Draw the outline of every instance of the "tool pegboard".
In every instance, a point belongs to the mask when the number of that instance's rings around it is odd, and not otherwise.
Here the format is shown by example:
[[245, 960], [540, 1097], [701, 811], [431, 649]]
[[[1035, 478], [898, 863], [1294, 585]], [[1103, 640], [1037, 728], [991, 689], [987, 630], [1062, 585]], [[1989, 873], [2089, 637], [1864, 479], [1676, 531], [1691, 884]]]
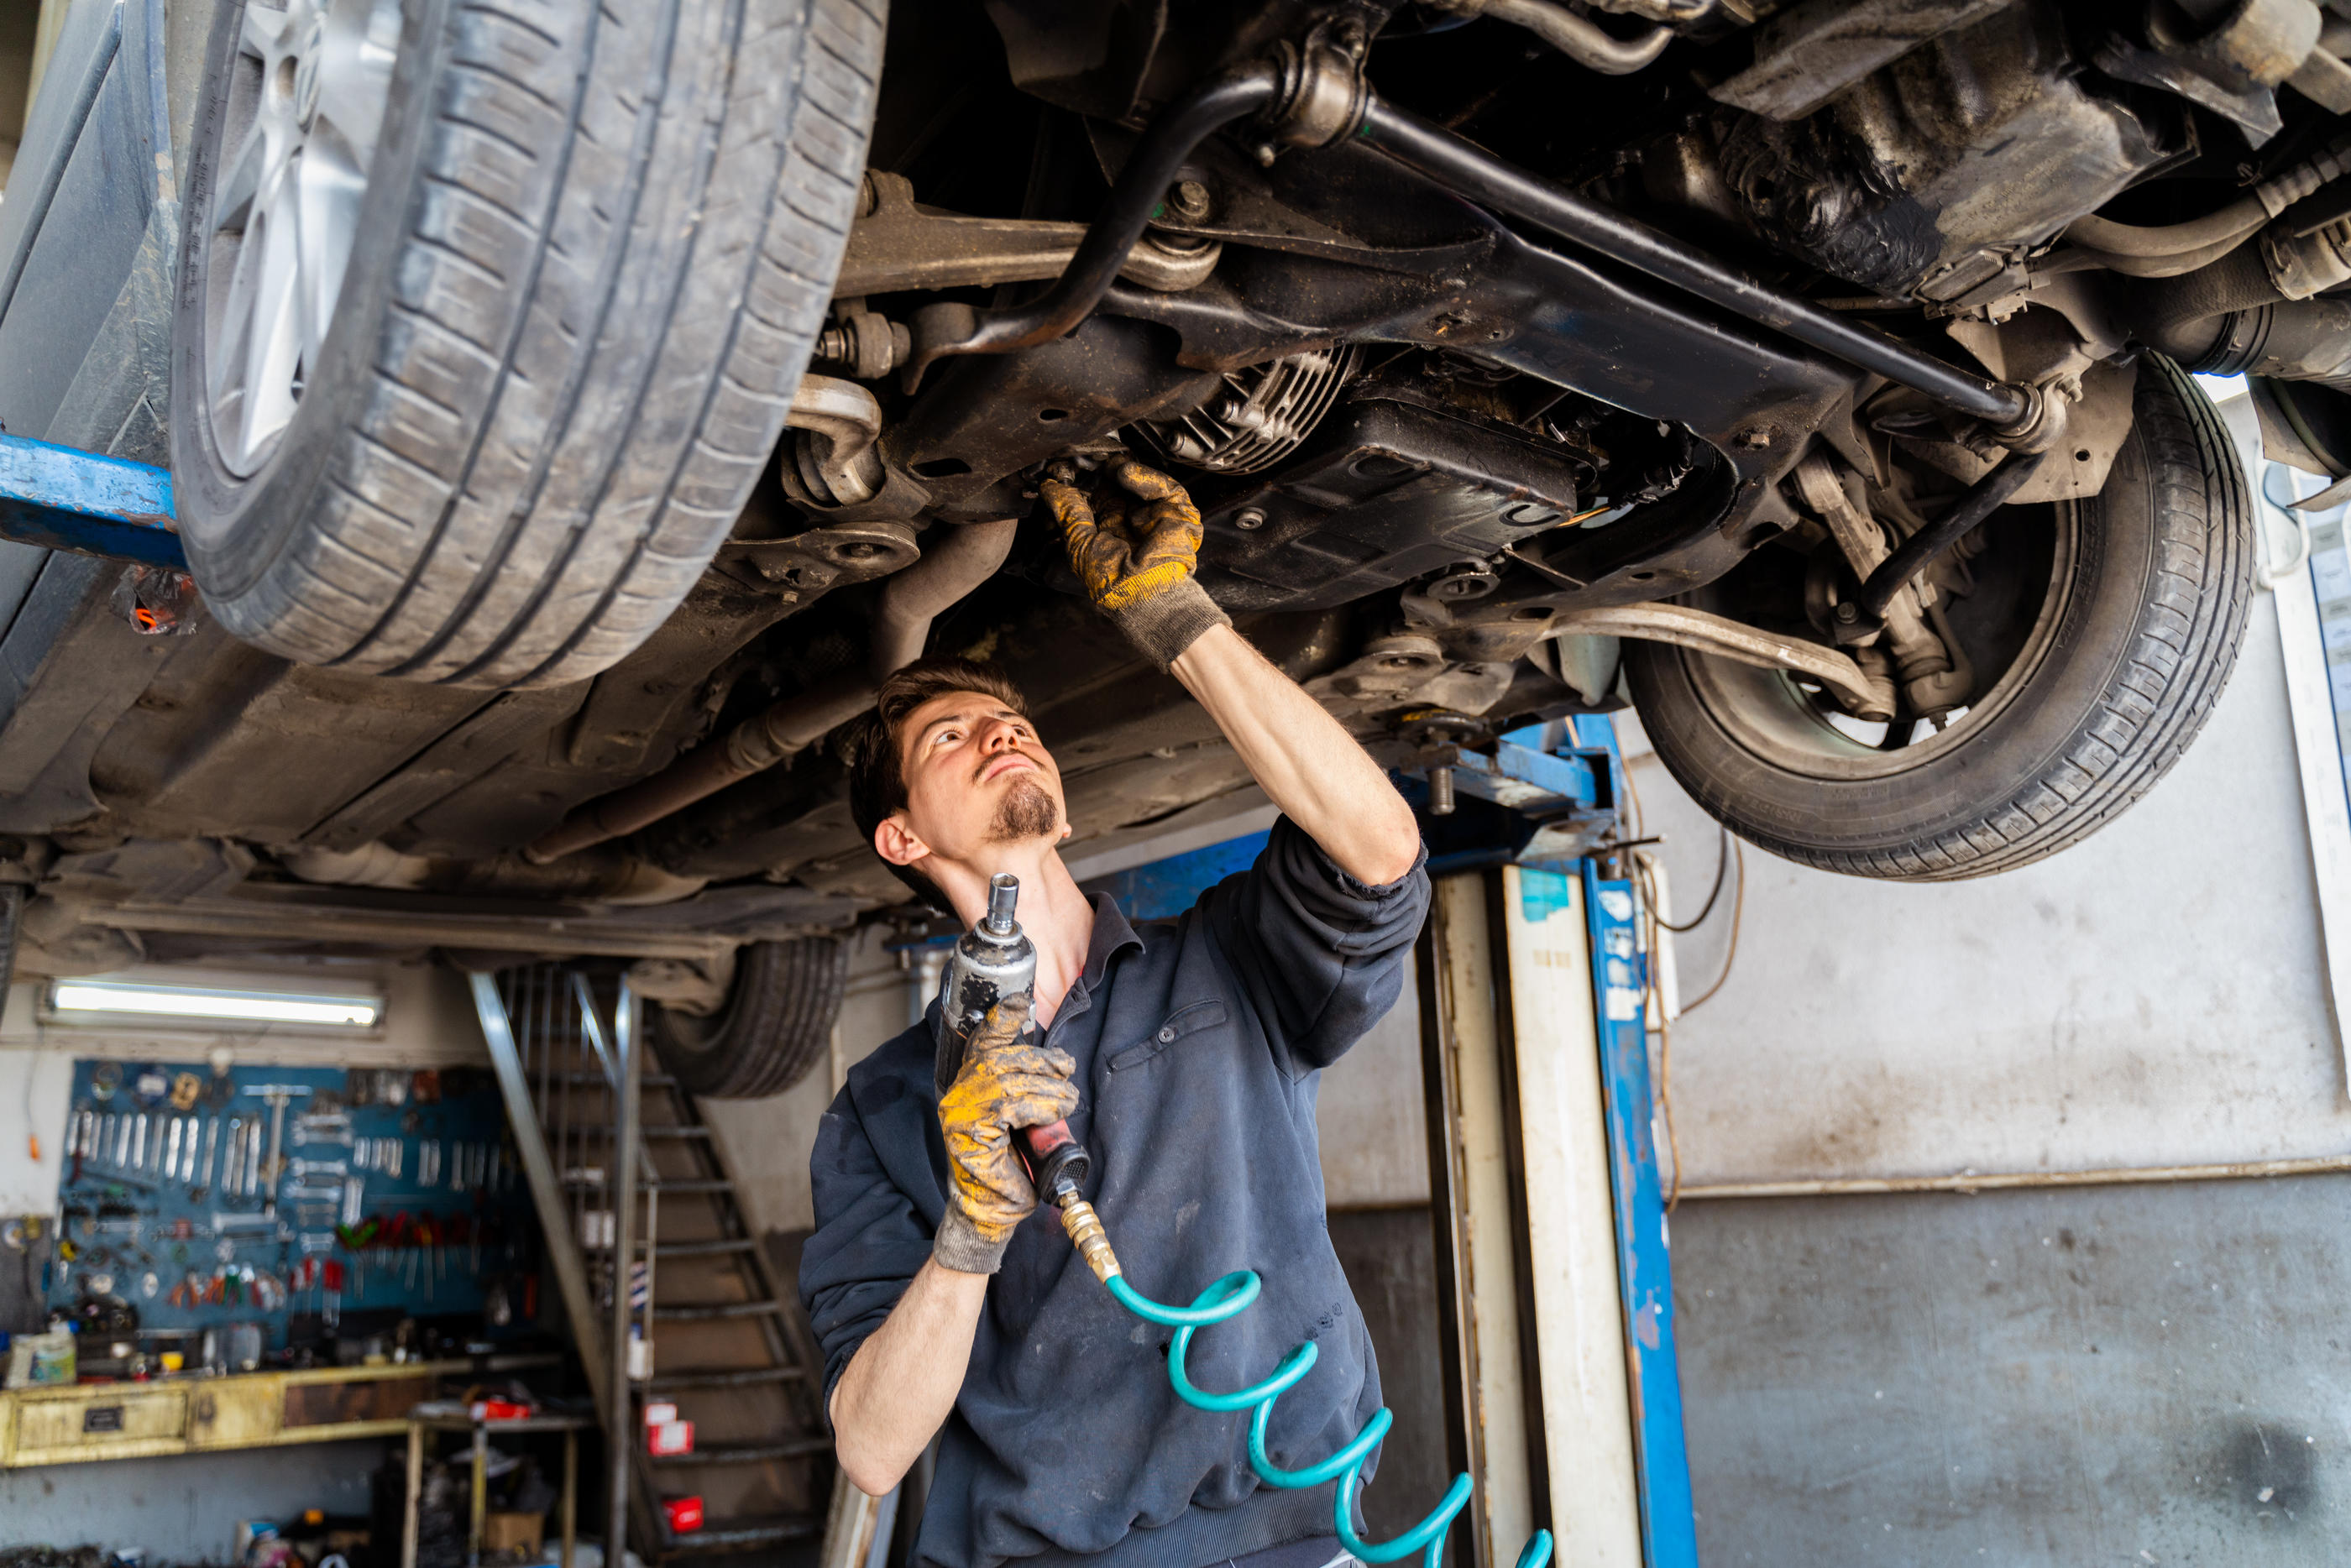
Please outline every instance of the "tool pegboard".
[[50, 1309], [99, 1327], [120, 1330], [129, 1306], [141, 1331], [197, 1330], [235, 1322], [263, 1324], [269, 1349], [284, 1348], [296, 1324], [332, 1336], [345, 1316], [480, 1314], [486, 1332], [528, 1329], [537, 1306], [538, 1228], [507, 1135], [503, 1103], [487, 1071], [421, 1072], [364, 1068], [235, 1067], [217, 1073], [208, 1064], [79, 1061], [73, 1076], [58, 1210], [58, 1242], [44, 1293]]

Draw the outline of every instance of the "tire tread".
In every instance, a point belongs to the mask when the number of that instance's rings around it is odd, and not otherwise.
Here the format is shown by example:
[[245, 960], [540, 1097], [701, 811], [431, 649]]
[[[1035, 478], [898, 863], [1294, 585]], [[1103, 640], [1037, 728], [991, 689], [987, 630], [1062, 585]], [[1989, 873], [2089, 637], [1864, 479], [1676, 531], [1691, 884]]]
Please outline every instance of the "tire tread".
[[634, 649], [689, 592], [741, 509], [774, 445], [826, 310], [855, 205], [882, 58], [883, 8], [843, 0], [464, 0], [447, 12], [414, 208], [391, 275], [371, 379], [333, 438], [338, 447], [277, 550], [245, 582], [207, 593], [213, 613], [237, 635], [299, 661], [469, 687], [562, 684], [595, 674]]

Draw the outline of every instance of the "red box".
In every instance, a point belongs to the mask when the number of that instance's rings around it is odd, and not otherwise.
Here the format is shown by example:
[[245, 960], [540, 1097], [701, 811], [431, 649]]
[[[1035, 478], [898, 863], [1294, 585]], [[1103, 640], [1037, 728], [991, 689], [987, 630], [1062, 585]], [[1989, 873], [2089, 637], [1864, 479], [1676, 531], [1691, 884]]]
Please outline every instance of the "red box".
[[643, 1406], [643, 1424], [652, 1427], [674, 1422], [679, 1419], [677, 1407], [674, 1402], [663, 1401], [650, 1401]]
[[647, 1428], [648, 1453], [656, 1457], [669, 1457], [688, 1454], [694, 1451], [694, 1422], [679, 1420], [651, 1425]]
[[670, 1532], [674, 1535], [699, 1531], [705, 1523], [704, 1501], [699, 1495], [676, 1498], [664, 1498], [662, 1506]]
[[471, 1417], [477, 1421], [514, 1419], [526, 1417], [533, 1414], [533, 1407], [503, 1400], [488, 1399], [475, 1402], [470, 1408]]

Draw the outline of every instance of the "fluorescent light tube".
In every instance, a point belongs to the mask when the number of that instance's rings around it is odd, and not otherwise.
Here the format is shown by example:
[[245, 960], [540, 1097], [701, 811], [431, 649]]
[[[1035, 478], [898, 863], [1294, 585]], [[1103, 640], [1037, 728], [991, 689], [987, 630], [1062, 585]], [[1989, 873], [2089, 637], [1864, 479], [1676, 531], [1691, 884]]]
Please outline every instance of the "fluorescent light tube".
[[367, 996], [169, 987], [111, 981], [60, 981], [53, 982], [50, 1001], [54, 1012], [289, 1023], [363, 1028], [373, 1027], [382, 1015], [381, 999]]

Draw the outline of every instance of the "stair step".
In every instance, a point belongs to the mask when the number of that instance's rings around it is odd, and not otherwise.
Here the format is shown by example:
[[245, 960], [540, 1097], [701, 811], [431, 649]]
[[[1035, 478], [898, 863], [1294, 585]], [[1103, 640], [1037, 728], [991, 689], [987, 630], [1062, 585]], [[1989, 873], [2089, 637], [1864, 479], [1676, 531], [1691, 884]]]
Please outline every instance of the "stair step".
[[[642, 1181], [638, 1183], [638, 1191], [656, 1190], [665, 1196], [732, 1194], [733, 1183], [722, 1179], [673, 1179], [649, 1184]], [[607, 1185], [602, 1179], [592, 1179], [578, 1175], [566, 1175], [561, 1184], [568, 1189], [603, 1189]]]
[[656, 1249], [656, 1257], [677, 1257], [707, 1256], [754, 1251], [758, 1243], [750, 1238], [720, 1238], [712, 1240], [659, 1243]]
[[[610, 1080], [602, 1071], [575, 1070], [545, 1074], [545, 1080], [566, 1085], [589, 1085], [609, 1087]], [[676, 1081], [669, 1075], [647, 1073], [640, 1075], [641, 1085], [646, 1087], [671, 1087]], [[530, 1068], [526, 1075], [535, 1085], [543, 1075]]]
[[656, 1321], [704, 1321], [737, 1319], [773, 1315], [782, 1311], [780, 1303], [770, 1300], [717, 1303], [684, 1303], [674, 1305], [655, 1304], [653, 1314]]
[[765, 1366], [737, 1369], [715, 1368], [659, 1375], [649, 1380], [648, 1391], [658, 1394], [700, 1389], [757, 1386], [801, 1380], [806, 1375], [799, 1366]]
[[703, 1553], [737, 1551], [820, 1536], [823, 1521], [815, 1515], [786, 1515], [714, 1521], [701, 1530], [679, 1536], [664, 1532], [664, 1557], [690, 1557]]
[[[749, 1238], [720, 1238], [708, 1240], [665, 1242], [659, 1243], [654, 1250], [656, 1258], [682, 1258], [714, 1256], [755, 1251], [758, 1243]], [[586, 1255], [600, 1256], [611, 1251], [609, 1247], [590, 1246], [580, 1249]], [[638, 1250], [642, 1252], [643, 1238], [638, 1239]]]
[[[551, 1084], [595, 1084], [599, 1086], [608, 1086], [612, 1082], [601, 1071], [578, 1070], [580, 1072], [548, 1072], [546, 1078]], [[663, 1072], [645, 1072], [636, 1078], [645, 1088], [666, 1088], [678, 1080]], [[540, 1079], [540, 1072], [535, 1068], [525, 1075], [535, 1084]]]
[[820, 1437], [810, 1437], [779, 1441], [722, 1442], [701, 1445], [691, 1453], [650, 1457], [654, 1467], [715, 1466], [792, 1459], [827, 1452], [832, 1448], [830, 1439]]

